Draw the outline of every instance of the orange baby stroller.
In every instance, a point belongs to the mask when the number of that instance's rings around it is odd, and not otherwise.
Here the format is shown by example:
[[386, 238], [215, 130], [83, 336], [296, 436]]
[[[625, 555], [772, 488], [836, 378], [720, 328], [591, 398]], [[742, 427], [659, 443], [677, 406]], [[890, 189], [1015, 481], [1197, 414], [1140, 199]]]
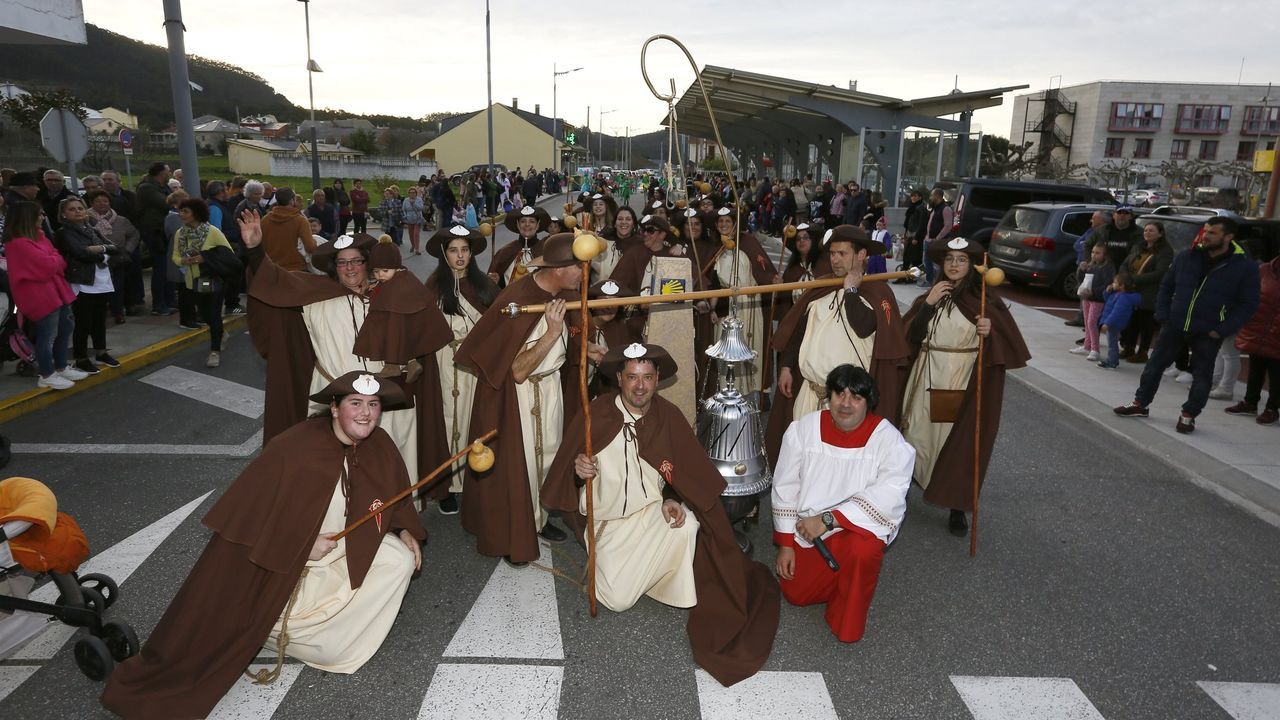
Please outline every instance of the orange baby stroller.
[[[94, 681], [105, 680], [116, 663], [136, 654], [140, 647], [135, 631], [124, 622], [104, 620], [105, 611], [119, 598], [118, 586], [109, 576], [98, 574], [78, 575], [76, 571], [90, 553], [84, 533], [72, 517], [57, 510], [57, 500], [47, 486], [32, 478], [11, 477], [0, 481], [0, 626], [20, 611], [48, 616], [72, 626], [88, 628], [89, 634], [79, 638], [74, 647], [75, 660], [82, 673]], [[59, 592], [54, 604], [28, 599], [26, 589], [47, 574]]]

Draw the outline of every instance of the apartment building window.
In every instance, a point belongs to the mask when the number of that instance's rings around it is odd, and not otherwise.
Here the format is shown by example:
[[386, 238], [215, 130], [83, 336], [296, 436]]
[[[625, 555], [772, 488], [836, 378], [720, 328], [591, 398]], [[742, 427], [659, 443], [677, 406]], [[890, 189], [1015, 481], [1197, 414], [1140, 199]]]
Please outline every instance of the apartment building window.
[[1183, 160], [1187, 159], [1189, 150], [1189, 140], [1181, 139], [1174, 139], [1171, 146], [1170, 157], [1171, 160]]
[[1136, 138], [1134, 143], [1133, 157], [1136, 159], [1147, 159], [1151, 157], [1152, 140], [1149, 138]]
[[1231, 107], [1224, 105], [1180, 105], [1176, 128], [1176, 132], [1185, 133], [1200, 133], [1221, 134], [1227, 131], [1231, 115]]
[[1256, 141], [1241, 141], [1238, 146], [1236, 157], [1236, 161], [1252, 162], [1256, 147]]
[[1105, 142], [1104, 157], [1111, 158], [1121, 158], [1123, 154], [1124, 138], [1107, 138]]
[[1199, 148], [1198, 159], [1211, 161], [1216, 160], [1219, 142], [1216, 140], [1201, 140]]
[[1119, 131], [1156, 132], [1161, 126], [1164, 105], [1149, 103], [1125, 103], [1113, 102], [1111, 106], [1111, 113], [1109, 125], [1109, 131]]
[[1242, 130], [1243, 134], [1273, 134], [1280, 133], [1280, 107], [1248, 106], [1245, 110], [1245, 116]]

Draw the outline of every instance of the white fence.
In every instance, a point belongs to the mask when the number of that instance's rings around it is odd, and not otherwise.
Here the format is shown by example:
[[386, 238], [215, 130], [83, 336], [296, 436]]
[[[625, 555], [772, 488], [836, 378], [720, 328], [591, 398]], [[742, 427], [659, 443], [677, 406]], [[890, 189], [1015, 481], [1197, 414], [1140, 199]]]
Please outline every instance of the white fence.
[[[351, 179], [391, 176], [399, 180], [416, 181], [422, 175], [430, 176], [438, 171], [437, 163], [394, 157], [361, 156], [352, 158], [335, 159], [321, 158], [319, 164], [321, 178], [339, 177]], [[311, 157], [303, 155], [271, 154], [270, 159], [270, 174], [289, 177], [309, 177], [312, 169]]]

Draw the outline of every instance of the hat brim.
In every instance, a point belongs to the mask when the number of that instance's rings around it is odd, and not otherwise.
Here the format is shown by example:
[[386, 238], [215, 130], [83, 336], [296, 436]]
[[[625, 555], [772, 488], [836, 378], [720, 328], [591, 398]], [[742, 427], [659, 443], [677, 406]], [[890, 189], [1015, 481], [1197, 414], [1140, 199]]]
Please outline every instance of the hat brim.
[[627, 361], [633, 359], [642, 359], [654, 362], [660, 378], [665, 379], [674, 377], [678, 371], [678, 365], [665, 349], [658, 345], [645, 343], [646, 355], [641, 358], [628, 358], [624, 354], [625, 347], [612, 348], [600, 364], [600, 371], [606, 374], [606, 377], [611, 376], [620, 371]]
[[550, 220], [550, 215], [544, 209], [535, 207], [532, 215], [523, 215], [519, 212], [509, 212], [504, 215], [503, 225], [510, 231], [518, 234], [518, 228], [517, 224], [520, 219], [526, 217], [531, 217], [538, 220], [538, 232], [542, 232], [546, 230]]
[[[948, 238], [938, 241], [930, 242], [926, 250], [926, 257], [938, 265], [942, 264], [947, 252], [958, 249], [948, 247], [946, 244], [957, 238]], [[966, 253], [975, 264], [982, 261], [986, 251], [980, 244], [972, 241], [968, 241], [968, 247], [958, 250]]]
[[[393, 380], [385, 378], [378, 378], [379, 389], [375, 396], [381, 400], [383, 412], [411, 408], [412, 404], [403, 389]], [[349, 376], [356, 374], [366, 374], [353, 372], [345, 374], [331, 382], [324, 388], [316, 393], [309, 396], [310, 400], [320, 404], [327, 405], [341, 398], [351, 394], [359, 394], [356, 390], [350, 387]]]
[[467, 235], [455, 235], [449, 232], [449, 229], [442, 229], [433, 234], [427, 241], [425, 248], [427, 253], [443, 261], [443, 254], [449, 243], [456, 239], [466, 239], [470, 246], [472, 257], [482, 253], [487, 247], [487, 239], [477, 231], [469, 231]]
[[370, 252], [378, 241], [370, 235], [362, 233], [355, 236], [353, 244], [343, 248], [335, 247], [335, 241], [328, 242], [318, 247], [311, 255], [312, 265], [318, 270], [327, 274], [333, 270], [333, 264], [338, 253], [345, 249], [357, 249], [368, 259]]

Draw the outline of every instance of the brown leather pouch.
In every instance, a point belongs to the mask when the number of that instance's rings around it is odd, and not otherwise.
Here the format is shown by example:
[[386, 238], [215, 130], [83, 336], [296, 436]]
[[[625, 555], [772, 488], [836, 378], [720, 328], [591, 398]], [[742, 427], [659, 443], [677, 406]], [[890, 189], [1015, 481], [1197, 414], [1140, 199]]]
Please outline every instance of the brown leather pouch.
[[965, 392], [965, 390], [958, 390], [936, 389], [931, 388], [927, 390], [930, 398], [930, 420], [935, 423], [953, 423], [958, 419]]

